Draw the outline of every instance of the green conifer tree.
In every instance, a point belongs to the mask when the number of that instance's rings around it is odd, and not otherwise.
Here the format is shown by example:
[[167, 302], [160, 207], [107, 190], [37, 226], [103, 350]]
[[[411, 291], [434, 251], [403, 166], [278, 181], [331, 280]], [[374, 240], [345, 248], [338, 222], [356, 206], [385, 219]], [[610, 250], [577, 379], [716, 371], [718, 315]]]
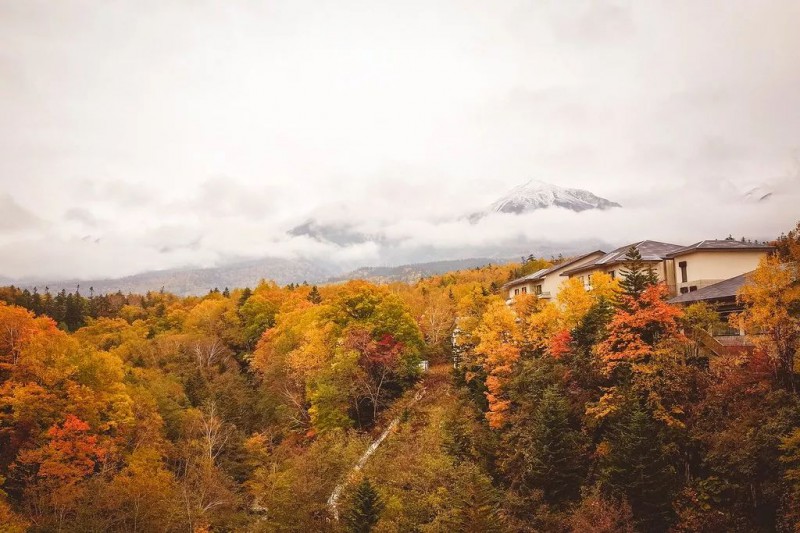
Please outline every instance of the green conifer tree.
[[609, 436], [610, 452], [604, 459], [601, 471], [603, 486], [613, 494], [624, 496], [630, 503], [637, 520], [644, 531], [653, 531], [662, 530], [669, 523], [671, 512], [671, 504], [677, 483], [677, 473], [670, 461], [669, 452], [670, 448], [663, 429], [637, 401], [612, 427]]
[[353, 533], [369, 533], [378, 521], [384, 506], [379, 495], [367, 478], [364, 478], [355, 489], [349, 509], [344, 513], [343, 518], [347, 531]]
[[248, 287], [246, 287], [242, 292], [238, 302], [238, 306], [240, 307], [244, 305], [247, 300], [252, 296], [252, 290]]
[[631, 246], [626, 253], [624, 267], [620, 271], [622, 278], [620, 282], [620, 286], [625, 294], [633, 298], [637, 299], [648, 286], [658, 284], [658, 279], [657, 275], [651, 266], [646, 265], [642, 259], [639, 251], [635, 246]]
[[457, 502], [453, 514], [442, 522], [447, 531], [456, 531], [466, 533], [496, 533], [502, 531], [498, 508], [498, 498], [495, 490], [487, 477], [473, 472], [466, 481], [465, 486], [459, 487], [459, 493], [455, 495]]
[[307, 300], [314, 304], [318, 304], [322, 302], [322, 298], [320, 294], [316, 285], [314, 285], [308, 295]]
[[532, 418], [532, 424], [524, 430], [531, 436], [523, 441], [525, 446], [523, 453], [527, 457], [526, 466], [528, 481], [532, 487], [540, 488], [544, 493], [545, 498], [552, 503], [562, 503], [579, 496], [581, 483], [586, 469], [585, 440], [582, 433], [571, 423], [569, 404], [560, 387], [553, 385], [545, 390]]

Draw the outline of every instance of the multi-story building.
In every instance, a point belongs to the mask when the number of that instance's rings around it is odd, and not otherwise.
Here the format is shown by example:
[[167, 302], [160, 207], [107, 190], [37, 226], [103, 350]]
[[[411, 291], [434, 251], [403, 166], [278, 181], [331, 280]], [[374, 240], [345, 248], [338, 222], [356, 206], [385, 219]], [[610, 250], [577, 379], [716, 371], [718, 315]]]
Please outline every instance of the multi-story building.
[[604, 255], [604, 251], [598, 250], [562, 262], [545, 269], [543, 269], [505, 284], [503, 288], [508, 290], [508, 302], [520, 294], [534, 294], [543, 299], [549, 299], [555, 296], [559, 289], [560, 284], [565, 280], [560, 275], [567, 269], [593, 262]]
[[682, 248], [682, 245], [646, 240], [620, 247], [604, 255], [593, 262], [580, 265], [562, 271], [561, 275], [569, 278], [578, 277], [587, 289], [591, 289], [591, 276], [596, 273], [601, 272], [605, 273], [616, 279], [624, 276], [624, 269], [628, 252], [631, 248], [637, 249], [646, 268], [652, 268], [660, 281], [667, 281], [670, 274], [669, 270], [665, 265], [664, 260], [669, 253]]
[[602, 271], [617, 280], [625, 277], [626, 256], [631, 248], [637, 249], [646, 268], [651, 268], [661, 282], [665, 282], [672, 297], [696, 291], [738, 277], [755, 269], [762, 257], [771, 252], [774, 248], [765, 244], [727, 240], [704, 240], [688, 246], [647, 240], [620, 247], [608, 253], [597, 250], [563, 262], [507, 283], [504, 287], [508, 292], [508, 302], [520, 294], [530, 293], [544, 299], [555, 298], [563, 281], [568, 278], [578, 277], [588, 291], [592, 288], [592, 275]]
[[686, 294], [754, 270], [763, 256], [772, 251], [773, 247], [764, 244], [743, 242], [730, 239], [726, 240], [704, 240], [668, 253], [665, 257], [665, 266], [672, 274], [667, 284], [674, 288], [672, 294]]

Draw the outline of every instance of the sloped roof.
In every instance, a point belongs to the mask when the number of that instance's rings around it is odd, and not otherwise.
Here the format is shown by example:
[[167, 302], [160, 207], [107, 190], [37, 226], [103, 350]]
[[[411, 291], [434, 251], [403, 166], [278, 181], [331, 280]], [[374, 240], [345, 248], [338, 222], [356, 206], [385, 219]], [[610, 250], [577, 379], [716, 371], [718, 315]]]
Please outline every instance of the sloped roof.
[[594, 254], [603, 254], [603, 250], [596, 250], [567, 260], [547, 268], [539, 270], [533, 273], [506, 283], [503, 287], [508, 287], [529, 281], [539, 280], [544, 278], [547, 275], [568, 267]]
[[667, 254], [666, 257], [670, 258], [700, 250], [707, 251], [762, 251], [766, 252], [774, 250], [774, 247], [766, 244], [756, 243], [750, 243], [738, 241], [730, 239], [724, 240], [703, 240], [688, 246], [682, 247]]
[[563, 272], [561, 275], [566, 275], [600, 266], [608, 265], [625, 262], [625, 258], [628, 251], [631, 247], [635, 247], [639, 252], [643, 261], [661, 261], [668, 254], [683, 247], [675, 244], [649, 240], [645, 240], [639, 242], [620, 247], [606, 254], [593, 263], [586, 264]]
[[669, 303], [676, 304], [688, 304], [701, 301], [719, 300], [726, 299], [735, 298], [740, 288], [747, 283], [747, 277], [753, 272], [749, 272], [744, 274], [710, 285], [695, 291], [679, 295], [669, 300]]
[[634, 244], [621, 247], [607, 254], [596, 263], [601, 264], [610, 264], [625, 260], [625, 257], [628, 251], [632, 246], [636, 248], [644, 261], [660, 261], [668, 254], [682, 247], [681, 245], [648, 240], [644, 240]]

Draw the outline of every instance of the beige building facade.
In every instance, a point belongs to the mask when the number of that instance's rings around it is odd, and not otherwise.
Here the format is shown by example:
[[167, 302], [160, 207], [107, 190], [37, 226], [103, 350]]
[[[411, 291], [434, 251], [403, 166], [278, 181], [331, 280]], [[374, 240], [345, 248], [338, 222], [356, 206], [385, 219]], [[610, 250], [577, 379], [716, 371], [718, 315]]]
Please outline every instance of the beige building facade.
[[674, 289], [673, 294], [685, 294], [755, 270], [761, 259], [773, 250], [771, 246], [755, 243], [744, 243], [740, 241], [728, 240], [708, 240], [699, 242], [675, 251], [667, 255], [664, 262], [665, 268], [672, 271]]
[[670, 271], [663, 262], [668, 253], [682, 248], [680, 245], [655, 241], [639, 241], [616, 249], [600, 257], [597, 261], [564, 270], [561, 275], [570, 278], [576, 277], [581, 280], [587, 290], [591, 289], [591, 278], [593, 274], [600, 272], [606, 273], [614, 279], [622, 279], [625, 274], [624, 270], [628, 251], [633, 247], [638, 250], [644, 264], [646, 268], [651, 268], [656, 274], [659, 280], [669, 283]]
[[602, 271], [615, 279], [621, 279], [625, 276], [626, 256], [631, 247], [638, 250], [644, 264], [655, 272], [660, 281], [666, 283], [672, 296], [693, 292], [752, 271], [757, 267], [760, 260], [774, 249], [766, 244], [727, 240], [706, 240], [687, 246], [648, 240], [626, 245], [606, 254], [599, 250], [580, 256], [507, 283], [504, 287], [508, 292], [508, 303], [520, 294], [534, 294], [543, 299], [555, 298], [562, 283], [569, 278], [577, 277], [588, 291], [592, 289], [592, 275]]
[[592, 262], [603, 256], [604, 252], [597, 250], [568, 260], [546, 269], [543, 269], [508, 283], [504, 287], [508, 292], [508, 301], [521, 294], [533, 294], [542, 299], [551, 299], [556, 297], [561, 284], [566, 280], [560, 275], [565, 269], [581, 266]]

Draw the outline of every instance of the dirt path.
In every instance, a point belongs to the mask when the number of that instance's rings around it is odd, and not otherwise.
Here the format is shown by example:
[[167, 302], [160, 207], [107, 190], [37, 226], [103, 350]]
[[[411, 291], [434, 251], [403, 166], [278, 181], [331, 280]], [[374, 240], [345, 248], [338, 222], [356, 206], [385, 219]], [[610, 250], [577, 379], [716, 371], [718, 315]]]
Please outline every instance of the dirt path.
[[[392, 419], [388, 425], [384, 430], [370, 445], [362, 455], [343, 481], [336, 485], [327, 502], [328, 507], [332, 517], [335, 521], [339, 521], [339, 500], [343, 491], [356, 476], [379, 447], [398, 425], [402, 416], [402, 410], [400, 414]], [[428, 390], [429, 382], [433, 379], [441, 378], [441, 374], [448, 371], [447, 365], [433, 369], [426, 375], [419, 389], [410, 400], [404, 406], [404, 410], [409, 409], [425, 396]]]

